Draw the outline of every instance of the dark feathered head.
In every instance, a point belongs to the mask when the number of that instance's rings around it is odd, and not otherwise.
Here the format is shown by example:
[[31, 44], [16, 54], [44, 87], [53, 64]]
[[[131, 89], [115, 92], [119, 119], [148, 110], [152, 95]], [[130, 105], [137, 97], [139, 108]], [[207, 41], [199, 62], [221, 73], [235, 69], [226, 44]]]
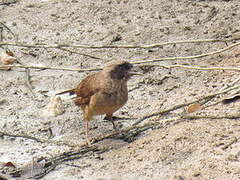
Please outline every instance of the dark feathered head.
[[108, 70], [112, 79], [123, 80], [128, 80], [130, 78], [131, 74], [131, 72], [130, 72], [133, 66], [133, 65], [126, 61], [111, 61], [111, 62], [107, 64], [104, 68], [104, 70]]

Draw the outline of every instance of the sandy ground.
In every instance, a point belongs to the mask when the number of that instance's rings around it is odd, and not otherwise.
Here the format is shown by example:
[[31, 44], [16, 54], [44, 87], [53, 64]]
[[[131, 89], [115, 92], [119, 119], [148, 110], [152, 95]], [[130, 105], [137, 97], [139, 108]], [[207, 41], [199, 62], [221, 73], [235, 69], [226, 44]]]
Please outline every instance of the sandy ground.
[[[59, 44], [112, 45], [139, 44], [150, 44], [169, 41], [197, 39], [234, 38], [239, 36], [240, 22], [240, 5], [238, 0], [143, 0], [136, 1], [124, 0], [20, 0], [15, 3], [6, 5], [0, 5], [0, 22], [4, 23], [15, 35], [15, 37], [3, 26], [3, 41], [12, 42]], [[144, 132], [137, 136], [134, 141], [130, 143], [114, 138], [105, 140], [97, 145], [112, 145], [111, 150], [100, 154], [90, 153], [79, 159], [60, 164], [52, 171], [42, 178], [46, 180], [55, 179], [147, 179], [174, 179], [178, 180], [199, 179], [235, 180], [240, 179], [240, 124], [239, 119], [213, 119], [204, 118], [195, 120], [188, 120], [166, 123], [158, 127]], [[5, 100], [0, 106], [0, 130], [15, 134], [27, 134], [35, 137], [53, 140], [58, 140], [77, 144], [84, 141], [84, 131], [82, 123], [82, 112], [69, 100], [63, 99], [65, 113], [55, 117], [42, 117], [41, 110], [49, 101], [51, 94], [73, 87], [90, 72], [77, 72], [57, 70], [30, 70], [31, 83], [33, 87], [34, 95], [28, 90], [24, 69], [15, 68], [10, 71], [0, 71], [0, 100]], [[238, 78], [238, 72], [222, 71], [210, 71], [188, 70], [180, 68], [169, 69], [157, 67], [142, 68], [143, 77], [134, 77], [128, 82], [129, 91], [129, 102], [115, 114], [123, 118], [116, 123], [123, 128], [129, 126], [142, 116], [171, 107], [175, 105], [190, 101], [211, 93], [217, 92]], [[179, 56], [189, 56], [208, 52], [226, 47], [226, 43], [202, 43], [169, 45], [158, 48], [148, 49], [70, 49], [76, 53], [53, 49], [30, 48], [7, 46], [23, 64], [53, 66], [76, 68], [87, 68], [102, 67], [105, 62], [116, 59], [124, 59], [131, 62], [139, 60]], [[17, 167], [21, 167], [33, 160], [40, 157], [49, 157], [69, 150], [69, 147], [37, 142], [29, 139], [4, 136], [0, 138], [0, 163], [13, 162]], [[235, 48], [226, 52], [212, 56], [187, 60], [162, 61], [157, 63], [163, 65], [172, 65], [176, 64], [206, 66], [238, 66], [240, 48]], [[227, 113], [238, 113], [240, 101], [229, 105], [216, 104], [199, 112], [214, 115], [223, 115]], [[113, 132], [111, 123], [104, 121], [102, 116], [98, 116], [91, 123], [91, 137]], [[186, 109], [182, 108], [170, 113], [174, 115], [184, 113]], [[5, 167], [1, 167], [0, 174], [4, 174]], [[52, 132], [52, 136], [49, 135], [49, 128]]]

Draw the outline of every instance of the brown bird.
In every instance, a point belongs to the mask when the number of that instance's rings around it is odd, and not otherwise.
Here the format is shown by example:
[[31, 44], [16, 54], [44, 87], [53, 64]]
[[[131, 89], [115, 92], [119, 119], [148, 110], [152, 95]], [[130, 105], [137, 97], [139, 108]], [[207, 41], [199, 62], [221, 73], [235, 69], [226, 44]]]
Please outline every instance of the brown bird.
[[77, 106], [80, 106], [84, 114], [84, 118], [86, 138], [89, 144], [90, 142], [88, 138], [89, 128], [88, 120], [89, 121], [96, 115], [101, 115], [106, 114], [106, 119], [111, 120], [113, 127], [116, 131], [116, 127], [113, 120], [112, 115], [127, 102], [128, 98], [127, 82], [132, 75], [141, 75], [137, 73], [131, 72], [133, 65], [126, 61], [112, 61], [106, 65], [102, 71], [92, 74], [88, 76], [80, 82], [76, 88], [64, 91], [56, 95], [67, 93], [71, 95], [75, 94], [77, 97], [73, 100]]

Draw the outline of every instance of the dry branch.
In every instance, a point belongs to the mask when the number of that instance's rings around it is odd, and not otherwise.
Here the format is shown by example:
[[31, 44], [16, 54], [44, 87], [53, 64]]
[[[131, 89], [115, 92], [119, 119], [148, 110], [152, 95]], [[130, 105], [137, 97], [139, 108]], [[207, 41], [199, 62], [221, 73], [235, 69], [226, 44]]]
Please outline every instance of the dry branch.
[[79, 48], [94, 49], [113, 48], [154, 48], [161, 47], [167, 45], [179, 44], [190, 43], [198, 43], [217, 42], [230, 42], [236, 39], [198, 39], [196, 40], [186, 40], [167, 42], [160, 43], [145, 45], [89, 45], [71, 44], [53, 44], [51, 45], [42, 43], [40, 44], [30, 44], [19, 42], [13, 43], [15, 42], [0, 42], [0, 47], [3, 46], [14, 46], [30, 48]]
[[1, 136], [16, 137], [28, 139], [33, 140], [37, 142], [44, 143], [45, 141], [46, 140], [42, 140], [38, 138], [32, 136], [20, 134], [15, 134], [7, 132], [1, 131], [0, 132], [0, 136]]
[[52, 70], [56, 70], [71, 71], [85, 72], [86, 71], [94, 71], [101, 70], [101, 68], [88, 68], [84, 69], [80, 68], [73, 68], [57, 67], [44, 66], [30, 65], [0, 65], [0, 68], [11, 67], [19, 68], [23, 68], [28, 69], [26, 68], [33, 69], [39, 69], [44, 70], [48, 69]]
[[135, 126], [140, 123], [149, 118], [162, 115], [164, 114], [175, 110], [189, 105], [194, 103], [198, 103], [202, 104], [206, 102], [207, 100], [208, 102], [210, 98], [211, 99], [217, 96], [218, 95], [226, 93], [235, 89], [236, 89], [240, 88], [240, 86], [234, 86], [216, 93], [210, 94], [206, 96], [202, 97], [198, 99], [193, 100], [188, 102], [176, 105], [167, 109], [152, 113], [144, 116], [140, 119], [133, 123], [132, 125]]
[[[103, 69], [101, 68], [84, 68], [86, 69], [78, 68], [74, 68], [56, 67], [47, 66], [27, 65], [0, 65], [0, 68], [9, 68], [7, 67], [13, 68], [17, 68], [34, 69], [40, 69], [44, 70], [48, 69], [53, 70], [73, 71], [81, 72], [90, 71], [97, 71]], [[143, 66], [153, 66], [165, 68], [169, 69], [174, 68], [179, 68], [197, 70], [205, 70], [203, 71], [210, 70], [219, 70], [236, 71], [240, 71], [240, 67], [208, 67], [194, 66], [180, 65], [180, 64], [165, 66], [167, 65], [153, 64], [147, 64], [145, 65], [140, 65]]]
[[[13, 33], [9, 27], [4, 24], [5, 23], [0, 22], [0, 23], [2, 26], [3, 27], [9, 31], [7, 32], [10, 32], [15, 39], [16, 40], [18, 40], [18, 37]], [[9, 2], [12, 3], [16, 3], [16, 1], [14, 2]], [[1, 5], [1, 4], [0, 3], [0, 5]], [[3, 38], [2, 37], [2, 39], [3, 39]]]
[[[130, 62], [133, 64], [140, 64], [152, 62], [156, 62], [170, 60], [177, 60], [190, 59], [201, 58], [203, 57], [221, 53], [239, 45], [240, 45], [240, 42], [236, 43], [219, 50], [211, 52], [193, 56], [177, 57], [169, 57], [157, 59], [147, 60]], [[0, 68], [4, 68], [11, 67], [19, 68], [42, 69], [60, 70], [71, 71], [76, 71], [80, 72], [87, 71], [94, 71], [99, 70], [102, 68], [98, 68], [78, 69], [71, 68], [59, 67], [42, 66], [22, 65], [1, 65]], [[236, 67], [203, 67], [195, 66], [177, 65], [173, 65], [169, 66], [153, 64], [146, 64], [148, 65], [155, 66], [159, 66], [165, 68], [183, 68], [187, 69], [204, 70], [223, 70], [240, 71], [240, 68]], [[67, 51], [65, 50], [69, 51], [71, 50], [64, 49], [61, 47], [54, 47]], [[1, 46], [1, 42], [0, 44]]]
[[30, 82], [30, 72], [29, 68], [27, 68], [25, 69], [26, 75], [26, 84], [29, 90], [34, 97], [35, 97], [34, 90], [33, 92], [32, 86]]
[[64, 146], [74, 147], [78, 147], [78, 145], [72, 144], [68, 143], [70, 142], [57, 141], [53, 141], [45, 139], [43, 139], [36, 137], [25, 134], [15, 134], [10, 132], [0, 131], [0, 136], [16, 137], [21, 138], [33, 140], [40, 143], [54, 144], [59, 146], [66, 145]]
[[227, 46], [226, 48], [223, 48], [216, 51], [208, 52], [210, 53], [205, 53], [197, 55], [191, 56], [175, 57], [171, 57], [163, 58], [148, 60], [136, 61], [132, 63], [134, 64], [140, 64], [152, 62], [166, 61], [169, 60], [182, 60], [193, 59], [200, 58], [213, 55], [221, 53], [233, 48], [240, 45], [240, 42]]
[[235, 143], [238, 143], [236, 142], [240, 139], [236, 137], [234, 137], [231, 141], [223, 146], [222, 149], [223, 150], [227, 149], [229, 147]]
[[153, 64], [155, 65], [149, 64], [149, 66], [155, 66], [164, 68], [168, 69], [177, 68], [189, 69], [196, 70], [223, 70], [236, 71], [240, 71], [240, 67], [204, 67], [196, 66], [180, 65], [181, 64], [172, 65], [166, 66], [168, 65]]
[[103, 59], [92, 55], [87, 54], [74, 51], [71, 50], [66, 48], [58, 48], [58, 49], [68, 52], [75, 54], [81, 55], [87, 57], [89, 57], [93, 59]]

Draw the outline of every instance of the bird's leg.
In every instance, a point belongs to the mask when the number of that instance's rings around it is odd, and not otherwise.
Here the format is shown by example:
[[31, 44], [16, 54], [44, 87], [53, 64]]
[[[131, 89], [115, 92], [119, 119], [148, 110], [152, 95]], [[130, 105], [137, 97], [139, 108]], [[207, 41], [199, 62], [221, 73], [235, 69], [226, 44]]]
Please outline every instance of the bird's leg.
[[91, 118], [91, 116], [89, 112], [88, 111], [88, 107], [85, 107], [84, 112], [84, 119], [85, 133], [85, 137], [88, 145], [90, 146], [91, 144], [91, 142], [89, 138], [89, 121]]
[[106, 117], [105, 118], [110, 121], [111, 121], [112, 125], [113, 125], [113, 129], [118, 132], [117, 128], [114, 122], [112, 114], [106, 114]]
[[[123, 118], [115, 116], [112, 116], [111, 118], [112, 120], [123, 119]], [[108, 116], [106, 115], [104, 118], [104, 120], [106, 120], [110, 121]]]
[[91, 142], [89, 138], [89, 124], [88, 120], [84, 120], [85, 132], [85, 137], [88, 145], [91, 146]]

